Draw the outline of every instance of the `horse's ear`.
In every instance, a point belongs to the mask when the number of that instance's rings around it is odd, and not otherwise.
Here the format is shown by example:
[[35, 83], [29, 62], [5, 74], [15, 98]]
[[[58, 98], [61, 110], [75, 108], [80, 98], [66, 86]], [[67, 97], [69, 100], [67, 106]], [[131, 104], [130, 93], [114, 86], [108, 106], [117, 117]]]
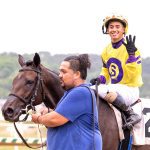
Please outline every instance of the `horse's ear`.
[[22, 68], [25, 64], [25, 61], [22, 55], [19, 54], [18, 57], [18, 61]]
[[33, 62], [36, 67], [38, 67], [40, 63], [41, 62], [40, 57], [38, 53], [35, 53], [35, 55], [33, 59]]

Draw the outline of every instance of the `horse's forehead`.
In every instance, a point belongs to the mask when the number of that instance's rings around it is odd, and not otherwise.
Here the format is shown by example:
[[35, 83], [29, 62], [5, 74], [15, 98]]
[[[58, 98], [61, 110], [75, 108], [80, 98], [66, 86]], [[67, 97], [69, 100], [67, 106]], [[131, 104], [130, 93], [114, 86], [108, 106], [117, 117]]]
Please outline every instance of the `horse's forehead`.
[[33, 71], [22, 71], [18, 73], [16, 77], [16, 79], [24, 79], [22, 78], [34, 79], [37, 75], [38, 74]]

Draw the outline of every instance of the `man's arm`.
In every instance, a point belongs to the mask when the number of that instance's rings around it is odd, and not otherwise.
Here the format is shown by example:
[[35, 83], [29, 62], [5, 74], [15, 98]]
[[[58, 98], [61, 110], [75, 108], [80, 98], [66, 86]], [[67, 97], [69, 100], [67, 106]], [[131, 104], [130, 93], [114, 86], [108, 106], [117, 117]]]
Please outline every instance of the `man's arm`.
[[54, 111], [51, 112], [43, 115], [39, 114], [32, 114], [32, 120], [35, 124], [36, 123], [42, 124], [48, 127], [55, 127], [60, 126], [68, 122], [69, 120], [63, 116], [58, 113]]

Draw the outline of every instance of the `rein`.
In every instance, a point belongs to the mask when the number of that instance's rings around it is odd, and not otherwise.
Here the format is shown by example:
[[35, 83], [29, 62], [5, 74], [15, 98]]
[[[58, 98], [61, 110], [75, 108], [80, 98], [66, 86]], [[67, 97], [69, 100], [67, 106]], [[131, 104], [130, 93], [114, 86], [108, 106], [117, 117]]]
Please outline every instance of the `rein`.
[[[27, 98], [22, 98], [24, 97], [18, 96], [18, 95], [14, 93], [10, 93], [9, 96], [14, 96], [21, 100], [26, 106], [26, 108], [21, 110], [20, 114], [21, 112], [21, 114], [25, 113], [26, 115], [24, 119], [20, 121], [26, 121], [29, 115], [28, 110], [31, 108], [34, 114], [36, 111], [35, 106], [33, 104], [35, 101], [35, 99], [37, 95], [38, 90], [41, 84], [42, 94], [43, 99], [45, 99], [45, 96], [43, 88], [43, 84], [44, 84], [42, 79], [41, 78], [41, 72], [39, 70], [35, 69], [20, 69], [19, 72], [24, 71], [33, 71], [37, 73], [37, 78], [36, 83], [33, 89], [33, 93], [32, 91]], [[16, 131], [23, 142], [26, 146], [32, 149], [38, 149], [46, 145], [46, 143], [42, 143], [40, 146], [34, 147], [30, 146], [26, 141], [19, 131], [16, 125], [16, 122], [14, 122], [14, 126]], [[29, 101], [29, 103], [26, 102]]]
[[44, 145], [45, 147], [46, 143], [42, 143], [40, 146], [34, 147], [30, 146], [26, 141], [19, 131], [16, 125], [16, 122], [14, 122], [14, 126], [16, 131], [23, 142], [26, 146], [32, 149], [38, 149], [42, 147], [42, 149]]
[[[93, 134], [93, 150], [96, 150], [95, 143], [95, 115], [94, 117], [95, 113], [95, 111], [94, 104], [96, 99], [96, 102], [96, 103], [98, 111], [99, 111], [98, 107], [99, 105], [99, 101], [98, 97], [99, 99], [98, 92], [98, 86], [97, 81], [95, 85], [96, 89], [96, 95], [95, 95], [94, 91], [90, 89], [91, 88], [87, 86], [83, 86], [85, 87], [90, 91], [92, 99], [92, 108], [93, 118], [92, 122]], [[94, 97], [96, 96], [96, 98]]]

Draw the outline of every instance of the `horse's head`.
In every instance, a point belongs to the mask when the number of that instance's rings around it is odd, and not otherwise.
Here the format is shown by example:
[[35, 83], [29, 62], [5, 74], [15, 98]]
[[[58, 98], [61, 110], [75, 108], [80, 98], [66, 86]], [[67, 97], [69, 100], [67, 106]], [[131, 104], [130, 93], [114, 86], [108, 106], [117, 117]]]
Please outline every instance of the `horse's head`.
[[27, 61], [26, 63], [24, 59], [20, 54], [18, 60], [18, 61], [21, 67], [18, 74], [16, 76], [13, 81], [12, 86], [11, 92], [8, 97], [6, 103], [3, 105], [2, 110], [3, 115], [6, 121], [17, 121], [19, 120], [19, 116], [25, 112], [22, 110], [28, 110], [35, 107], [33, 106], [39, 104], [42, 102], [42, 92], [41, 77], [40, 58], [39, 56], [36, 52], [35, 55], [32, 61]]

